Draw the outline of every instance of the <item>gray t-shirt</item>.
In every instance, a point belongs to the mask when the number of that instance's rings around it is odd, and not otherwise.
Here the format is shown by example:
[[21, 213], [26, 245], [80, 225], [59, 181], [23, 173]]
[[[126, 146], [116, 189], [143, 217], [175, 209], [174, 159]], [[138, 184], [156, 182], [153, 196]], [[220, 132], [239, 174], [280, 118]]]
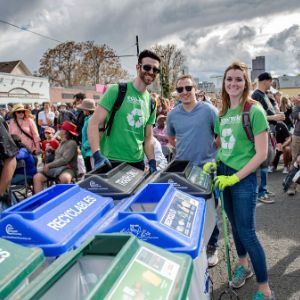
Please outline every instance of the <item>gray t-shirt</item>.
[[195, 164], [202, 167], [204, 163], [213, 160], [216, 155], [216, 150], [214, 138], [214, 126], [217, 115], [217, 109], [213, 106], [204, 102], [198, 102], [194, 109], [190, 112], [185, 111], [181, 103], [173, 109], [167, 116], [167, 125], [168, 135], [176, 138], [176, 160], [187, 160], [191, 161]]

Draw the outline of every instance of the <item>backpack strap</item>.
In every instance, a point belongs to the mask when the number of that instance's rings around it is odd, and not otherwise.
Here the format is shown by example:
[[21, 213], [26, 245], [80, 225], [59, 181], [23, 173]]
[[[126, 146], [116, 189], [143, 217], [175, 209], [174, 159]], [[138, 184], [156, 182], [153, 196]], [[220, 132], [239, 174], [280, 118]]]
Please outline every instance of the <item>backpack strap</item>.
[[122, 104], [127, 90], [127, 83], [119, 83], [118, 86], [118, 94], [113, 107], [111, 113], [110, 117], [107, 123], [105, 128], [106, 132], [106, 135], [109, 137], [112, 126], [115, 115], [117, 111], [118, 111]]
[[254, 142], [254, 137], [251, 125], [250, 111], [253, 104], [246, 101], [244, 105], [242, 115], [242, 119], [243, 127], [247, 137], [250, 141]]

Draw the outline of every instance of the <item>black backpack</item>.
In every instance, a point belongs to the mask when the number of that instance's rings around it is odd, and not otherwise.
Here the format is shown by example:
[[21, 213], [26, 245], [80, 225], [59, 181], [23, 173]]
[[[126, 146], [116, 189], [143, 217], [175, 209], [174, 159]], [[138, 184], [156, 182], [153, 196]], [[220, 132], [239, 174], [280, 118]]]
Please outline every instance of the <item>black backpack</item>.
[[[252, 129], [250, 115], [250, 111], [253, 104], [254, 103], [249, 103], [248, 100], [245, 104], [243, 108], [242, 115], [242, 122], [244, 130], [248, 139], [252, 142], [254, 142], [254, 135]], [[269, 146], [270, 146], [273, 148], [270, 150], [275, 151], [276, 147], [276, 138], [273, 132], [269, 129], [268, 132], [269, 142]]]
[[[106, 135], [109, 136], [113, 123], [114, 118], [117, 111], [118, 111], [122, 104], [127, 91], [127, 83], [119, 83], [118, 85], [119, 89], [118, 91], [118, 95], [116, 99], [113, 107], [111, 113], [110, 117], [104, 129], [104, 132], [106, 129]], [[151, 97], [151, 105], [150, 116], [156, 108], [156, 102]]]

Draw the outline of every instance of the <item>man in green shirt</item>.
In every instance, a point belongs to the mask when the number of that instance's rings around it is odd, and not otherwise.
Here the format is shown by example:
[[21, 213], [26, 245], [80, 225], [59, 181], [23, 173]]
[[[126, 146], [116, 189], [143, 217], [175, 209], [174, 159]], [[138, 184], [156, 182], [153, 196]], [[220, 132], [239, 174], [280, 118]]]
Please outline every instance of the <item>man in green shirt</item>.
[[156, 111], [151, 112], [151, 99], [147, 87], [155, 80], [156, 76], [159, 72], [160, 59], [153, 51], [145, 50], [140, 53], [136, 67], [137, 75], [132, 81], [127, 83], [127, 90], [123, 101], [114, 118], [113, 125], [109, 137], [106, 130], [99, 132], [99, 128], [104, 128], [110, 116], [113, 107], [118, 95], [118, 85], [112, 85], [106, 92], [100, 100], [96, 109], [90, 121], [88, 129], [88, 138], [91, 147], [96, 168], [106, 163], [109, 164], [109, 160], [130, 162], [135, 164], [136, 167], [143, 169], [144, 165], [144, 155], [145, 153], [149, 161], [150, 172], [156, 171], [156, 163], [154, 155], [153, 140], [153, 124], [155, 123]]

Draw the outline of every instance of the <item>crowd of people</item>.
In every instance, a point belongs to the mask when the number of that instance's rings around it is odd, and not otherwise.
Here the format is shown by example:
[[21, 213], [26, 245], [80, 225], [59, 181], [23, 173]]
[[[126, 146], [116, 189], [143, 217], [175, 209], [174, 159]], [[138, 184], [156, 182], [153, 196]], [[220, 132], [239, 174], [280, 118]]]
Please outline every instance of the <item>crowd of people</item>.
[[[257, 279], [258, 290], [253, 299], [276, 299], [269, 286], [265, 253], [256, 235], [255, 226], [256, 200], [266, 203], [274, 203], [273, 194], [267, 187], [268, 173], [277, 171], [281, 155], [283, 162], [282, 174], [288, 174], [291, 169], [300, 169], [300, 94], [295, 97], [289, 97], [271, 88], [272, 74], [265, 72], [259, 75], [256, 89], [249, 79], [247, 66], [239, 62], [231, 64], [224, 72], [221, 94], [210, 97], [199, 89], [191, 75], [181, 75], [176, 82], [176, 90], [169, 100], [147, 90], [160, 72], [160, 57], [151, 51], [145, 50], [140, 53], [136, 67], [137, 76], [123, 86], [116, 84], [110, 86], [98, 103], [81, 93], [75, 95], [73, 104], [62, 103], [55, 105], [46, 101], [40, 109], [38, 102], [34, 104], [34, 108], [22, 104], [8, 105], [8, 112], [2, 109], [0, 118], [1, 140], [1, 173], [0, 194], [2, 206], [9, 205], [9, 200], [6, 192], [12, 178], [12, 184], [20, 183], [24, 178], [17, 164], [17, 160], [24, 160], [27, 173], [35, 193], [40, 192], [48, 182], [70, 183], [91, 170], [105, 164], [110, 165], [112, 161], [125, 161], [138, 168], [153, 173], [164, 168], [171, 159], [190, 161], [206, 170], [212, 167], [217, 171], [214, 196], [217, 206], [219, 196], [219, 192], [223, 193], [226, 213], [230, 221], [239, 262], [233, 274], [233, 287], [240, 288], [253, 275], [252, 266]], [[207, 248], [209, 266], [218, 264], [218, 249], [219, 229], [217, 220]], [[243, 119], [248, 113], [249, 119], [249, 127], [253, 138], [248, 138]], [[296, 192], [296, 183], [290, 181], [286, 194], [293, 196]], [[245, 105], [249, 105], [249, 112], [245, 111]]]

